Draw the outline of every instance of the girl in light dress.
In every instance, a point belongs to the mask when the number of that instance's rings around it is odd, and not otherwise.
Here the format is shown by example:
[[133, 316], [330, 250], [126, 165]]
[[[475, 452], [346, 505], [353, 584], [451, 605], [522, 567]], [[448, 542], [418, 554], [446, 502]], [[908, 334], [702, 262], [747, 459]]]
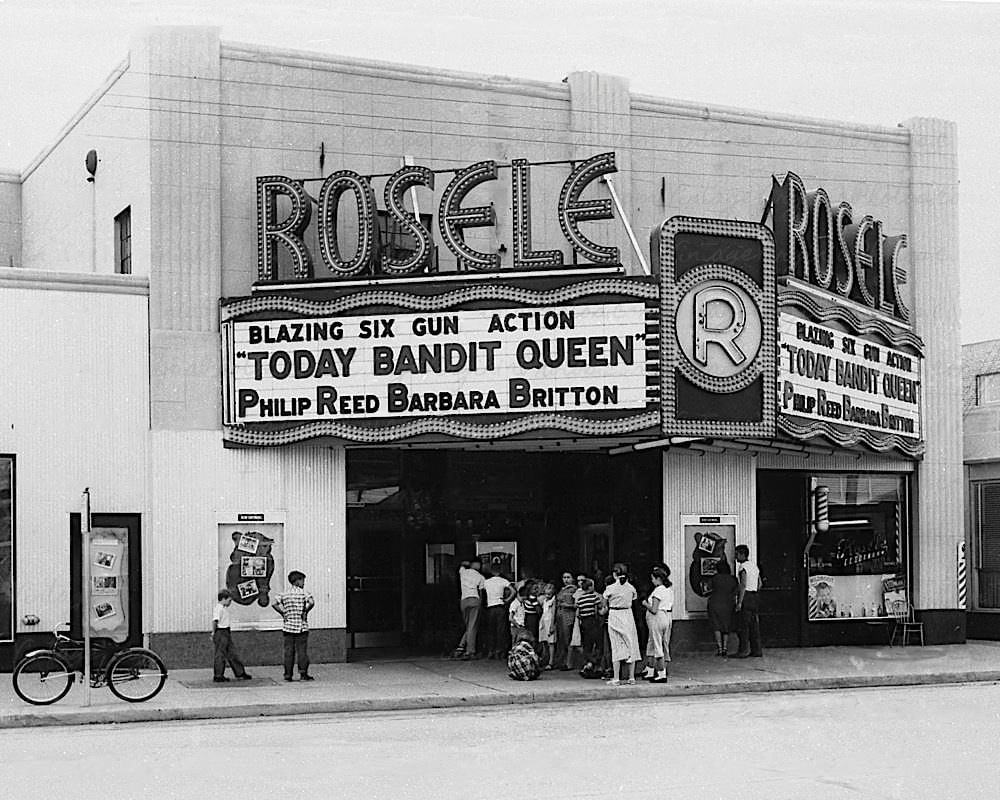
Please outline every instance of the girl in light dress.
[[632, 605], [638, 596], [634, 587], [628, 580], [627, 569], [623, 563], [615, 563], [613, 570], [614, 582], [607, 586], [603, 594], [608, 606], [608, 634], [611, 648], [612, 678], [608, 682], [609, 687], [621, 685], [621, 662], [627, 663], [627, 684], [632, 685], [636, 683], [634, 674], [636, 661], [641, 660], [641, 656]]
[[541, 610], [541, 615], [539, 623], [539, 632], [538, 636], [541, 649], [541, 655], [540, 659], [544, 669], [549, 670], [553, 669], [554, 650], [556, 639], [555, 613], [556, 607], [555, 584], [549, 583], [545, 585], [543, 598], [540, 598]]
[[670, 660], [669, 644], [672, 625], [673, 590], [669, 575], [669, 567], [655, 567], [651, 575], [653, 590], [643, 604], [646, 609], [646, 621], [649, 634], [646, 650], [646, 668], [644, 678], [652, 683], [666, 683], [668, 679], [666, 665]]

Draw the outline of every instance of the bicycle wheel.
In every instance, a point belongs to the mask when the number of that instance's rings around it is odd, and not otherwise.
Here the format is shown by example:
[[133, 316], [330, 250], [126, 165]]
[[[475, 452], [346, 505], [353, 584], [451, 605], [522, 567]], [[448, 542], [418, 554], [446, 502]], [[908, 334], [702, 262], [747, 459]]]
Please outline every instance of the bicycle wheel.
[[109, 688], [117, 697], [128, 702], [142, 702], [152, 698], [162, 690], [167, 677], [167, 670], [161, 659], [151, 651], [139, 648], [132, 648], [114, 656], [107, 667], [105, 678]]
[[48, 705], [56, 702], [66, 695], [74, 681], [74, 674], [67, 663], [54, 652], [41, 652], [26, 657], [16, 665], [12, 677], [14, 690], [22, 700], [35, 705]]

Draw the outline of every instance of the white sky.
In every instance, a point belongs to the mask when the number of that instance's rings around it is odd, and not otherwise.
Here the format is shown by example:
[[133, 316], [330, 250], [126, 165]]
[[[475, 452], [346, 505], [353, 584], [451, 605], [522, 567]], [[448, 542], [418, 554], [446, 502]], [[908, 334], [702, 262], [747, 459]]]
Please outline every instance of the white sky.
[[[220, 26], [225, 39], [469, 71], [557, 81], [573, 70], [590, 69], [628, 77], [634, 91], [687, 100], [891, 126], [915, 116], [940, 116], [958, 122], [960, 175], [960, 241], [963, 342], [1000, 337], [1000, 278], [991, 267], [1000, 237], [1000, 214], [991, 207], [1000, 190], [1000, 68], [1000, 4], [914, 0], [744, 0], [515, 0], [478, 3], [431, 0], [269, 0], [170, 2], [0, 0], [0, 163], [19, 171], [57, 132], [127, 51], [129, 39], [140, 27], [156, 24], [204, 24]], [[889, 230], [907, 230], [907, 220], [885, 220]]]

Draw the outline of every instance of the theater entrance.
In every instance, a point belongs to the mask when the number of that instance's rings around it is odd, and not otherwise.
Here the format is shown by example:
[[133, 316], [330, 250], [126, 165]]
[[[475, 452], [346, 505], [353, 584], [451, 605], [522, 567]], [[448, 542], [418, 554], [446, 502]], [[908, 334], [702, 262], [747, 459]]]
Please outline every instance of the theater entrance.
[[608, 574], [614, 560], [628, 561], [635, 574], [646, 574], [651, 564], [662, 559], [662, 478], [660, 454], [651, 452], [611, 457], [597, 453], [349, 450], [347, 468], [347, 616], [350, 646], [354, 650], [438, 654], [453, 650], [461, 630], [456, 572], [461, 561], [480, 555], [487, 567], [515, 579], [528, 577], [552, 580], [566, 570], [598, 577]]

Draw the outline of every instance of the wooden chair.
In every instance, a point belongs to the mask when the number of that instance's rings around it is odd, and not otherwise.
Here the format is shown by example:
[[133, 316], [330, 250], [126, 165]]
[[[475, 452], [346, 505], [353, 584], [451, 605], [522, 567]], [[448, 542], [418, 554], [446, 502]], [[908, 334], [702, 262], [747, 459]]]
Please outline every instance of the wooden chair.
[[900, 603], [889, 613], [894, 621], [889, 644], [893, 646], [898, 634], [900, 637], [902, 646], [906, 647], [912, 635], [918, 635], [920, 645], [924, 647], [924, 640], [923, 623], [916, 620], [914, 608], [910, 603]]

